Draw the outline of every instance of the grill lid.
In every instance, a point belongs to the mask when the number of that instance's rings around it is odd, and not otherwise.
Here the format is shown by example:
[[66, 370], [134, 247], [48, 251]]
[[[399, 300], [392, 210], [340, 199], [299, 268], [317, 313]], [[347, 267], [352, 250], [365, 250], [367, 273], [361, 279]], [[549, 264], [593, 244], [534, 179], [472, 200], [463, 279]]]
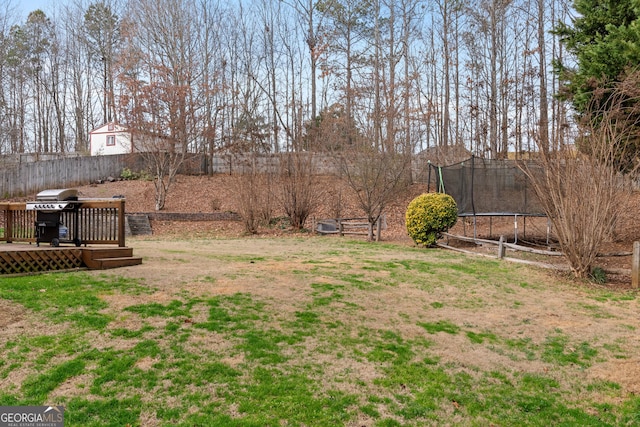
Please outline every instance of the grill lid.
[[55, 212], [53, 211], [72, 210], [75, 208], [74, 201], [78, 201], [78, 193], [77, 189], [52, 189], [48, 190], [44, 190], [37, 194], [37, 201], [30, 202], [26, 203], [26, 210], [46, 211]]
[[77, 200], [78, 194], [77, 189], [52, 189], [48, 190], [44, 190], [37, 194], [37, 200], [43, 202], [50, 202], [70, 200]]

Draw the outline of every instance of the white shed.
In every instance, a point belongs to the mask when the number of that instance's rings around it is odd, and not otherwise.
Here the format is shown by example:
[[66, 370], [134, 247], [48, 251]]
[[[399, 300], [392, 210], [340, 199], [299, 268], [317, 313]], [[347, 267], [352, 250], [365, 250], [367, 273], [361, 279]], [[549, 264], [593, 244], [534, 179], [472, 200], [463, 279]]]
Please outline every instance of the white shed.
[[115, 123], [111, 122], [103, 125], [93, 130], [89, 133], [90, 137], [90, 154], [93, 156], [101, 155], [122, 154], [130, 153], [134, 151], [131, 133], [124, 127]]

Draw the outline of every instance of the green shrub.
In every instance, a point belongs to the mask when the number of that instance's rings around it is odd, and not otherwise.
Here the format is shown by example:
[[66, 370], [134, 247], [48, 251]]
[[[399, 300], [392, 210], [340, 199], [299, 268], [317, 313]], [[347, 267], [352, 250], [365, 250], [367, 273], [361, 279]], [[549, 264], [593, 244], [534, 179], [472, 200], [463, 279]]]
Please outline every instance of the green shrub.
[[130, 169], [126, 167], [122, 169], [121, 175], [121, 179], [126, 180], [135, 180], [139, 179], [139, 175]]
[[417, 245], [434, 246], [440, 234], [453, 226], [457, 220], [457, 205], [452, 197], [443, 193], [427, 193], [419, 196], [412, 200], [409, 204], [406, 213], [406, 223], [407, 231], [409, 235]]
[[123, 180], [140, 180], [149, 181], [153, 179], [153, 178], [149, 172], [145, 170], [138, 172], [133, 171], [125, 166], [122, 171], [120, 177]]

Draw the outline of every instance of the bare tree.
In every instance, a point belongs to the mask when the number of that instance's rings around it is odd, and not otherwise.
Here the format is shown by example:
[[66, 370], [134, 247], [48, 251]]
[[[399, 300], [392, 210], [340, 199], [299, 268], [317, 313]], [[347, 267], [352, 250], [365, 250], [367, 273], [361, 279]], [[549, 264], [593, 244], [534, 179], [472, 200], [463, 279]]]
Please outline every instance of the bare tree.
[[300, 24], [305, 27], [305, 42], [309, 50], [310, 68], [310, 76], [309, 81], [311, 86], [310, 90], [311, 94], [311, 120], [315, 119], [317, 112], [317, 75], [318, 61], [324, 50], [325, 46], [321, 32], [323, 16], [317, 13], [318, 2], [314, 0], [282, 0], [293, 8], [301, 19]]
[[272, 218], [274, 205], [273, 184], [275, 175], [272, 171], [261, 168], [258, 162], [259, 157], [255, 153], [249, 157], [249, 163], [244, 165], [243, 172], [235, 176], [233, 180], [233, 185], [238, 198], [238, 210], [242, 218], [246, 233], [257, 234], [261, 224], [268, 224]]
[[201, 112], [204, 103], [201, 96], [203, 68], [200, 45], [201, 39], [196, 33], [201, 30], [197, 5], [191, 0], [171, 0], [155, 1], [139, 0], [131, 3], [131, 8], [126, 27], [127, 44], [123, 52], [119, 78], [124, 88], [121, 104], [123, 115], [134, 139], [134, 144], [145, 157], [154, 177], [155, 191], [155, 206], [157, 210], [163, 209], [171, 185], [190, 148], [195, 145], [203, 129], [203, 118]]
[[[365, 145], [361, 145], [358, 149], [346, 152], [340, 160], [341, 171], [350, 188], [355, 192], [359, 206], [366, 215], [370, 226], [369, 240], [373, 240], [372, 230], [384, 212], [385, 208], [405, 191], [411, 183], [410, 162], [410, 155], [382, 152]], [[376, 233], [375, 239], [380, 240], [379, 233]]]
[[0, 153], [5, 154], [5, 153], [14, 152], [17, 145], [16, 124], [18, 114], [8, 114], [12, 111], [16, 111], [15, 105], [17, 101], [21, 99], [20, 93], [16, 93], [18, 88], [13, 77], [16, 71], [15, 64], [11, 64], [17, 59], [12, 53], [12, 34], [10, 30], [15, 20], [15, 12], [11, 3], [7, 3], [0, 7]]
[[100, 124], [104, 124], [104, 117], [106, 113], [103, 108], [98, 108], [102, 103], [96, 102], [96, 98], [101, 99], [99, 95], [103, 90], [100, 83], [102, 73], [95, 69], [96, 61], [90, 61], [90, 48], [86, 34], [84, 21], [87, 10], [80, 4], [72, 4], [64, 10], [64, 22], [68, 48], [66, 53], [69, 66], [67, 78], [69, 86], [69, 93], [70, 99], [68, 107], [69, 120], [74, 141], [74, 148], [76, 152], [89, 152], [89, 132]]
[[[271, 128], [269, 133], [272, 137], [268, 147], [278, 153], [280, 144], [279, 139], [279, 120], [278, 93], [280, 90], [278, 82], [277, 69], [278, 56], [276, 52], [277, 29], [282, 26], [282, 15], [279, 2], [263, 1], [258, 6], [261, 23], [264, 29], [260, 32], [261, 40], [261, 62], [263, 66], [263, 71], [265, 83], [261, 87], [271, 104], [270, 122], [267, 126]], [[265, 113], [265, 123], [268, 116]]]
[[538, 26], [537, 30], [538, 40], [538, 46], [537, 46], [539, 61], [539, 96], [540, 114], [538, 132], [541, 146], [546, 151], [549, 146], [549, 121], [548, 112], [547, 77], [546, 64], [547, 60], [546, 49], [546, 39], [545, 35], [546, 31], [545, 26], [546, 20], [544, 0], [537, 0], [538, 12]]
[[[324, 118], [317, 117], [337, 104], [348, 127], [346, 147], [355, 144], [359, 134], [365, 134], [379, 150], [411, 151], [462, 142], [479, 156], [504, 156], [513, 149], [532, 152], [535, 137], [556, 145], [568, 131], [565, 104], [553, 96], [562, 90], [560, 79], [553, 78], [550, 63], [565, 56], [556, 34], [548, 35], [557, 22], [570, 20], [569, 2], [562, 0], [347, 0], [296, 0], [240, 2], [213, 0], [81, 0], [55, 5], [62, 13], [49, 17], [39, 12], [10, 31], [11, 20], [0, 22], [0, 136], [4, 151], [66, 151], [69, 145], [80, 151], [85, 150], [90, 130], [122, 113], [120, 105], [133, 99], [122, 79], [122, 69], [120, 17], [137, 22], [137, 46], [150, 58], [126, 76], [130, 83], [136, 74], [149, 87], [159, 88], [180, 66], [175, 52], [186, 46], [175, 30], [178, 13], [187, 17], [190, 45], [182, 51], [198, 63], [189, 79], [175, 79], [174, 86], [190, 83], [189, 98], [198, 105], [199, 117], [192, 115], [192, 122], [200, 121], [202, 131], [184, 145], [188, 150], [206, 152], [315, 150], [314, 139], [303, 136]], [[168, 68], [148, 67], [151, 60]]]
[[[354, 118], [356, 110], [356, 104], [358, 89], [355, 84], [356, 80], [354, 75], [359, 68], [359, 64], [364, 56], [362, 45], [371, 29], [372, 10], [373, 0], [321, 0], [317, 6], [324, 16], [333, 25], [333, 31], [330, 37], [330, 49], [333, 54], [334, 61], [329, 67], [332, 72], [338, 74], [340, 78], [341, 99], [340, 103], [345, 105], [345, 114], [351, 129], [347, 135], [350, 144], [355, 136], [355, 123]], [[365, 83], [371, 86], [370, 80]]]
[[450, 138], [449, 132], [450, 126], [451, 76], [452, 56], [451, 41], [452, 29], [451, 31], [453, 14], [452, 10], [455, 6], [451, 0], [437, 0], [436, 4], [441, 22], [441, 30], [439, 34], [442, 42], [443, 64], [442, 100], [441, 129], [440, 145], [448, 146]]
[[7, 130], [9, 141], [9, 148], [8, 152], [15, 153], [23, 153], [29, 148], [26, 135], [28, 89], [26, 84], [28, 77], [26, 70], [27, 56], [25, 51], [26, 47], [24, 41], [24, 32], [20, 26], [13, 26], [6, 39], [7, 47], [6, 64], [4, 68], [3, 79], [7, 94], [3, 107], [6, 112]]
[[[552, 135], [551, 142], [554, 147], [562, 145], [564, 141], [569, 128], [567, 118], [569, 101], [560, 99], [560, 97], [556, 96], [552, 100], [553, 109], [552, 110], [552, 127], [551, 125]], [[570, 5], [565, 2], [554, 0], [551, 3], [551, 22], [553, 27], [557, 27], [559, 22], [565, 22], [571, 19]], [[557, 32], [553, 34], [552, 53], [551, 58], [557, 63], [565, 63], [565, 50], [563, 44], [559, 42], [560, 37]], [[552, 73], [552, 86], [554, 94], [560, 94], [566, 89], [559, 78], [558, 73]]]
[[404, 80], [401, 86], [402, 109], [403, 121], [403, 152], [408, 153], [413, 152], [416, 147], [416, 143], [419, 139], [418, 132], [414, 132], [412, 127], [415, 121], [422, 124], [422, 120], [415, 120], [414, 116], [415, 104], [413, 100], [416, 89], [416, 83], [418, 79], [418, 73], [414, 73], [412, 68], [411, 47], [416, 42], [418, 33], [417, 28], [417, 24], [423, 17], [420, 12], [421, 0], [402, 0], [400, 5], [402, 21], [402, 27], [400, 39], [401, 45], [401, 55], [403, 59], [403, 76]]
[[51, 65], [48, 61], [48, 51], [54, 47], [55, 39], [53, 26], [51, 21], [42, 10], [37, 10], [30, 13], [23, 28], [24, 52], [27, 58], [26, 64], [28, 79], [32, 89], [31, 96], [31, 102], [33, 122], [33, 132], [35, 139], [35, 151], [39, 153], [46, 153], [51, 151], [52, 136], [51, 131], [51, 116], [50, 112], [51, 102], [47, 86], [50, 82]]
[[[640, 73], [635, 72], [613, 90], [607, 110], [591, 110], [586, 113], [579, 124], [580, 133], [575, 145], [564, 145], [555, 150], [547, 150], [540, 146], [538, 168], [524, 165], [523, 169], [531, 181], [545, 212], [551, 221], [558, 238], [560, 247], [568, 261], [574, 275], [578, 278], [586, 278], [593, 270], [599, 248], [612, 236], [618, 217], [625, 208], [624, 201], [630, 188], [629, 176], [619, 174], [620, 161], [633, 151], [640, 138], [636, 128], [640, 122]], [[637, 170], [638, 164], [634, 163], [627, 168], [631, 174]], [[602, 89], [601, 94], [611, 93]]]
[[108, 1], [100, 0], [90, 4], [84, 15], [84, 35], [91, 61], [101, 69], [102, 89], [102, 107], [103, 113], [102, 120], [103, 124], [116, 119], [116, 113], [113, 69], [116, 56], [120, 43], [120, 19], [115, 13]]
[[280, 154], [280, 171], [279, 175], [280, 197], [281, 204], [290, 222], [293, 229], [300, 230], [304, 228], [305, 223], [309, 216], [313, 214], [320, 204], [321, 194], [320, 188], [316, 178], [313, 153], [307, 152], [293, 152]]

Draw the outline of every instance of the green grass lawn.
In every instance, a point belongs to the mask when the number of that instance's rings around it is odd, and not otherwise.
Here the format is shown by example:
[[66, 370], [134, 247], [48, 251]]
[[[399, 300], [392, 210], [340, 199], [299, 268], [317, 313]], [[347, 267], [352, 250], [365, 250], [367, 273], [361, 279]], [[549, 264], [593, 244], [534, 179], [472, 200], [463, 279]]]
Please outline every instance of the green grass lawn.
[[83, 272], [0, 278], [0, 335], [0, 405], [65, 405], [65, 426], [399, 426], [450, 425], [477, 426], [640, 426], [640, 399], [626, 373], [614, 371], [638, 360], [638, 296], [572, 283], [528, 267], [445, 252], [332, 238], [278, 239], [199, 240], [182, 242], [134, 241], [132, 245], [144, 258], [142, 266], [104, 272]]

